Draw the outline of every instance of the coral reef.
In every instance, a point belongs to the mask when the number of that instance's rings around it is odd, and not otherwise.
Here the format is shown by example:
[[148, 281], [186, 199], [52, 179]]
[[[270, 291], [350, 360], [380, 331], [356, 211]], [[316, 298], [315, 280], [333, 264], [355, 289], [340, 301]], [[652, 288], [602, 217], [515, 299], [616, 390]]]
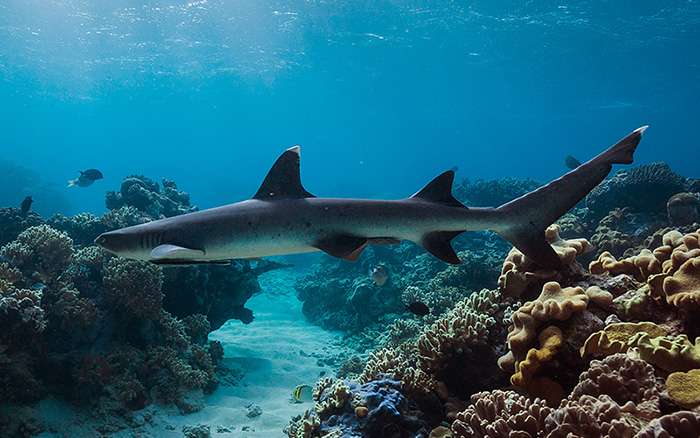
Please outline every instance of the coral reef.
[[468, 179], [464, 179], [453, 187], [453, 195], [466, 205], [482, 207], [489, 206], [499, 206], [538, 188], [543, 185], [541, 182], [531, 179], [521, 179], [510, 177], [506, 177], [498, 180], [485, 180], [479, 179], [472, 183]]
[[377, 380], [360, 385], [354, 382], [344, 381], [333, 382], [321, 381], [314, 391], [315, 405], [313, 412], [307, 411], [303, 416], [295, 417], [285, 431], [290, 438], [310, 438], [318, 436], [333, 436], [352, 437], [375, 436], [427, 437], [428, 431], [426, 421], [413, 417], [412, 412], [419, 412], [415, 404], [400, 392], [401, 384], [391, 380]]
[[174, 182], [163, 177], [162, 181], [163, 189], [161, 190], [158, 184], [149, 178], [141, 175], [133, 175], [124, 179], [119, 192], [107, 191], [106, 205], [109, 210], [116, 210], [125, 206], [131, 206], [153, 218], [157, 219], [174, 216], [199, 210], [195, 206], [191, 206], [188, 194], [179, 190]]
[[590, 210], [590, 216], [597, 220], [616, 208], [628, 207], [637, 212], [647, 212], [653, 214], [666, 214], [666, 205], [669, 198], [678, 193], [687, 191], [692, 181], [673, 172], [666, 163], [653, 163], [635, 167], [630, 170], [620, 170], [612, 177], [605, 180], [590, 192], [585, 201], [586, 205]]
[[[0, 337], [0, 347], [2, 351], [0, 397], [7, 402], [34, 401], [48, 392], [67, 398], [77, 404], [95, 404], [105, 397], [120, 402], [128, 409], [140, 409], [153, 400], [177, 404], [185, 410], [183, 401], [194, 391], [211, 390], [215, 385], [214, 366], [215, 360], [204, 346], [209, 328], [195, 337], [188, 334], [187, 323], [173, 317], [162, 309], [162, 268], [142, 262], [107, 256], [88, 248], [75, 252], [67, 235], [46, 225], [29, 228], [1, 249], [0, 284], [3, 333]], [[202, 332], [193, 325], [191, 333]]]
[[534, 436], [551, 438], [573, 436], [627, 437], [634, 433], [647, 431], [643, 426], [648, 422], [661, 416], [659, 396], [653, 368], [644, 362], [619, 354], [600, 361], [593, 361], [589, 370], [581, 374], [578, 384], [567, 398], [556, 408], [546, 405], [542, 399], [531, 400], [512, 391], [500, 391], [484, 392], [471, 396], [471, 406], [458, 414], [452, 425], [453, 436], [457, 438], [480, 437]]
[[[252, 321], [252, 312], [244, 307], [246, 300], [260, 288], [256, 277], [266, 271], [286, 266], [278, 263], [259, 263], [254, 269], [248, 261], [234, 262], [231, 266], [162, 268], [146, 262], [125, 259], [104, 253], [91, 242], [102, 231], [193, 210], [185, 193], [178, 191], [174, 183], [165, 181], [162, 192], [149, 180], [138, 180], [126, 194], [125, 201], [139, 205], [125, 205], [100, 217], [83, 214], [71, 218], [55, 215], [46, 222], [30, 211], [25, 215], [17, 208], [1, 209], [2, 238], [8, 240], [0, 249], [0, 411], [52, 395], [75, 404], [103, 409], [106, 416], [120, 416], [153, 403], [176, 405], [183, 412], [192, 412], [202, 408], [204, 395], [217, 387], [216, 363], [224, 354], [220, 343], [207, 341], [208, 334], [230, 318]], [[0, 423], [0, 436], [11, 436], [14, 430], [34, 424], [29, 416]]]
[[676, 226], [691, 225], [700, 222], [700, 194], [683, 192], [673, 195], [667, 202], [667, 213], [669, 224], [672, 226]]
[[36, 213], [32, 211], [27, 212], [27, 214], [22, 214], [20, 208], [11, 207], [9, 208], [0, 208], [0, 247], [16, 239], [19, 234], [28, 228], [35, 226], [42, 225], [44, 222], [43, 218]]
[[230, 319], [237, 319], [249, 324], [253, 319], [252, 311], [244, 307], [247, 300], [255, 293], [261, 291], [257, 279], [258, 275], [265, 271], [251, 268], [251, 263], [247, 261], [233, 260], [230, 265], [219, 266], [215, 265], [206, 265], [182, 267], [175, 269], [165, 269], [164, 274], [164, 282], [162, 290], [164, 294], [163, 307], [174, 316], [182, 318], [192, 314], [202, 314], [206, 316], [213, 331], [219, 328]]
[[[463, 264], [452, 266], [434, 258], [415, 244], [407, 243], [400, 245], [372, 246], [364, 251], [356, 264], [324, 256], [313, 273], [299, 279], [295, 285], [300, 300], [304, 302], [303, 311], [308, 320], [327, 329], [339, 329], [349, 332], [366, 348], [376, 348], [388, 326], [398, 319], [417, 318], [428, 324], [472, 292], [487, 288], [494, 288], [499, 265], [510, 246], [492, 232], [473, 232], [455, 238], [454, 245]], [[382, 286], [375, 285], [368, 275], [369, 266], [383, 266], [389, 273], [389, 280]], [[405, 311], [405, 306], [417, 302], [424, 304], [430, 309], [429, 315], [413, 316]]]

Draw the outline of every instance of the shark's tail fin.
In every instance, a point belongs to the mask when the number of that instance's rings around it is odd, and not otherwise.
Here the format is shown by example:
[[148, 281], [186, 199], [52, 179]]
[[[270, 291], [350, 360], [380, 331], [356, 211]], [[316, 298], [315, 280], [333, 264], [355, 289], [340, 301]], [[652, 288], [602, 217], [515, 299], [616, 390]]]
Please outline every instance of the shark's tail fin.
[[613, 164], [630, 164], [633, 160], [633, 154], [644, 132], [648, 126], [644, 126], [636, 130], [607, 150], [558, 179], [527, 194], [497, 208], [503, 219], [499, 228], [494, 230], [539, 265], [545, 268], [558, 270], [564, 268], [556, 253], [545, 239], [545, 229], [572, 208], [609, 174]]

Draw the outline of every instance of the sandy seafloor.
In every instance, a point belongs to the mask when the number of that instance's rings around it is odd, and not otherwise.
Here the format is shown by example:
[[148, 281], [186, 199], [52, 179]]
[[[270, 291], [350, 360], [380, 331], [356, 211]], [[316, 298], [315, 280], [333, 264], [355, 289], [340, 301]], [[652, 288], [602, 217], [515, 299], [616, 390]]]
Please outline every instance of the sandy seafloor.
[[[46, 421], [47, 429], [40, 437], [93, 437], [97, 436], [120, 437], [183, 437], [183, 426], [209, 425], [212, 437], [240, 438], [245, 437], [287, 437], [283, 430], [293, 416], [303, 414], [305, 410], [313, 408], [313, 402], [291, 403], [291, 392], [299, 384], [314, 385], [322, 371], [327, 376], [334, 376], [334, 370], [323, 363], [323, 358], [340, 354], [340, 333], [326, 331], [306, 321], [301, 310], [302, 304], [297, 298], [292, 286], [299, 271], [291, 269], [268, 272], [259, 278], [262, 292], [250, 298], [245, 306], [254, 311], [255, 320], [246, 326], [237, 320], [232, 320], [210, 335], [210, 340], [219, 340], [224, 346], [223, 366], [231, 370], [214, 393], [205, 396], [206, 406], [200, 411], [190, 414], [179, 414], [177, 408], [151, 406], [140, 412], [134, 412], [133, 426], [115, 433], [101, 434], [94, 429], [95, 420], [86, 418], [76, 409], [50, 398], [41, 402], [37, 410]], [[255, 404], [261, 408], [263, 414], [250, 418], [246, 405]]]

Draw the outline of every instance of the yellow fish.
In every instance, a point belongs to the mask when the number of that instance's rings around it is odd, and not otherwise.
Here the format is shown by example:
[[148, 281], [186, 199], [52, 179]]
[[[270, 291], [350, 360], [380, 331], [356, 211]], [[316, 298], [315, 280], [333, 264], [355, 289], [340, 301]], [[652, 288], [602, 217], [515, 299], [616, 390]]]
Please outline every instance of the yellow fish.
[[313, 391], [312, 387], [308, 385], [299, 385], [294, 389], [292, 394], [295, 401], [300, 403], [305, 402], [312, 401], [313, 399], [312, 391]]

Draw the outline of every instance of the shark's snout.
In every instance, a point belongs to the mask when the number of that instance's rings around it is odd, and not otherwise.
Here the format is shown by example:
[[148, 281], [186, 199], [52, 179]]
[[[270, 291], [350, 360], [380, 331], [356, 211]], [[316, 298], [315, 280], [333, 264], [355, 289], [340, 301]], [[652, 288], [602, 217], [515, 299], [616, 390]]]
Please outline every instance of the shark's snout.
[[119, 254], [129, 249], [130, 239], [129, 239], [117, 230], [118, 231], [113, 231], [104, 233], [98, 236], [94, 241], [95, 244], [102, 248], [106, 250], [114, 253]]

